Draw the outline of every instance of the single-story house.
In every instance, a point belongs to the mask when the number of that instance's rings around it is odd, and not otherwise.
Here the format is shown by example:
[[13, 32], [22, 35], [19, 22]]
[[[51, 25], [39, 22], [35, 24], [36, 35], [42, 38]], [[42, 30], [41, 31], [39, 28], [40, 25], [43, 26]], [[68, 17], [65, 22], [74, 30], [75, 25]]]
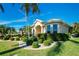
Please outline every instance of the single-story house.
[[60, 19], [52, 19], [47, 22], [46, 23], [39, 19], [35, 19], [37, 20], [33, 23], [32, 28], [32, 34], [36, 35], [37, 34], [50, 32], [51, 33], [68, 33], [69, 27], [69, 25], [64, 22]]

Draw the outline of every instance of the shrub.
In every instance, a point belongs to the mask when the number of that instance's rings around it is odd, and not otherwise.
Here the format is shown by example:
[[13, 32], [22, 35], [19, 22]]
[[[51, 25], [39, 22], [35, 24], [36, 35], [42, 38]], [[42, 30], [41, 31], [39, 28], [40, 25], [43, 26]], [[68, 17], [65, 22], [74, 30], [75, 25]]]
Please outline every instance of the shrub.
[[13, 41], [15, 39], [11, 37], [10, 40]]
[[69, 35], [68, 34], [64, 34], [64, 36], [63, 36], [65, 40], [69, 40]]
[[37, 41], [37, 38], [35, 36], [31, 36], [30, 39], [33, 41]]
[[49, 40], [46, 40], [42, 43], [46, 46], [49, 46], [51, 44]]
[[51, 39], [46, 39], [51, 43], [53, 43], [53, 40]]
[[52, 36], [53, 41], [58, 41], [57, 34], [51, 34]]
[[6, 35], [4, 38], [4, 40], [9, 40], [10, 36], [11, 35]]
[[64, 41], [63, 37], [61, 33], [57, 33], [56, 36], [59, 42], [60, 41]]
[[38, 42], [33, 42], [32, 45], [33, 48], [38, 48], [39, 46]]
[[52, 38], [53, 39], [51, 34], [47, 34], [47, 40], [52, 43], [53, 42]]
[[47, 36], [47, 34], [45, 33], [41, 33], [43, 34], [39, 34], [36, 36], [40, 39], [46, 40]]
[[65, 41], [69, 39], [67, 38], [69, 38], [67, 34], [62, 33], [58, 33], [57, 35], [57, 39], [60, 41]]
[[40, 38], [43, 39], [44, 39], [45, 35], [44, 37], [44, 34], [41, 34]]
[[30, 37], [28, 38], [27, 36], [23, 36], [21, 37], [24, 43], [25, 41], [27, 45], [27, 46], [32, 45], [33, 42], [31, 38]]
[[40, 43], [43, 43], [43, 39], [38, 39], [39, 44]]
[[15, 39], [18, 41], [21, 39], [18, 37]]
[[26, 42], [27, 38], [28, 40], [27, 36], [22, 36], [21, 38], [23, 42]]
[[40, 38], [41, 34], [37, 34], [37, 37]]
[[32, 45], [33, 41], [31, 39], [27, 39], [26, 42], [27, 46]]

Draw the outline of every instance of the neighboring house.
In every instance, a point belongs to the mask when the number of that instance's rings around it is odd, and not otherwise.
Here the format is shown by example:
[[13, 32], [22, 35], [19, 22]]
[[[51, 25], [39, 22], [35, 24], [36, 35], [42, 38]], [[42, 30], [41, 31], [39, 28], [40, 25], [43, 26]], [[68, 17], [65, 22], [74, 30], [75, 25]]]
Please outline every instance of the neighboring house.
[[21, 35], [23, 35], [25, 32], [24, 33], [23, 29], [20, 29], [18, 33]]
[[64, 23], [62, 20], [58, 19], [52, 19], [50, 20], [46, 23], [45, 24], [42, 20], [36, 19], [37, 20], [33, 23], [32, 28], [32, 34], [36, 35], [37, 34], [50, 32], [51, 33], [68, 33], [69, 28], [68, 24]]

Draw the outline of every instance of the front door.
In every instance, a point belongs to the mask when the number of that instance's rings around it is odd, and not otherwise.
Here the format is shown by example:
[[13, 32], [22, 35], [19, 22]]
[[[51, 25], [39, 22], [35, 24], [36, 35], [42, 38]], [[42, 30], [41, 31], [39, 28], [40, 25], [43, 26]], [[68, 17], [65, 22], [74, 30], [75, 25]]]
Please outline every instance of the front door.
[[53, 33], [57, 33], [58, 29], [58, 25], [57, 24], [53, 24]]

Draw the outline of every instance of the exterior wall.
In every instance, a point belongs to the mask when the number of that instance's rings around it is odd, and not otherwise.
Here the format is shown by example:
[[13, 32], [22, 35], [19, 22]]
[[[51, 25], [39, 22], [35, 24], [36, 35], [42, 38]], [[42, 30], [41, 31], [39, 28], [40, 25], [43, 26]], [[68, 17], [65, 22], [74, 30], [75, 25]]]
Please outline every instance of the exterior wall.
[[57, 32], [58, 34], [59, 27], [58, 23], [54, 23], [52, 24], [50, 24], [50, 32], [53, 33], [53, 25], [54, 24], [57, 24], [58, 29]]
[[[57, 24], [58, 29], [57, 27], [57, 33], [68, 33], [68, 28], [69, 30], [68, 26], [64, 26], [64, 24], [60, 23], [52, 23], [47, 25], [45, 25], [39, 21], [38, 21], [33, 25], [32, 30], [32, 34], [34, 34], [35, 36], [36, 32], [36, 26], [40, 25], [41, 27], [41, 33], [46, 33], [49, 29], [50, 33], [53, 33], [53, 24]], [[49, 27], [47, 26], [49, 25]]]
[[36, 22], [36, 23], [32, 29], [32, 35], [34, 33], [35, 36], [36, 32], [36, 26], [40, 25], [41, 27], [41, 33], [45, 33], [46, 31], [46, 27], [40, 22]]
[[68, 27], [63, 25], [59, 25], [59, 29], [58, 33], [68, 33]]
[[68, 27], [63, 25], [61, 25], [57, 23], [49, 24], [50, 26], [50, 33], [53, 33], [53, 25], [54, 24], [57, 24], [58, 30], [57, 28], [57, 33], [68, 33]]
[[45, 25], [43, 33], [44, 32], [45, 34], [47, 30]]

